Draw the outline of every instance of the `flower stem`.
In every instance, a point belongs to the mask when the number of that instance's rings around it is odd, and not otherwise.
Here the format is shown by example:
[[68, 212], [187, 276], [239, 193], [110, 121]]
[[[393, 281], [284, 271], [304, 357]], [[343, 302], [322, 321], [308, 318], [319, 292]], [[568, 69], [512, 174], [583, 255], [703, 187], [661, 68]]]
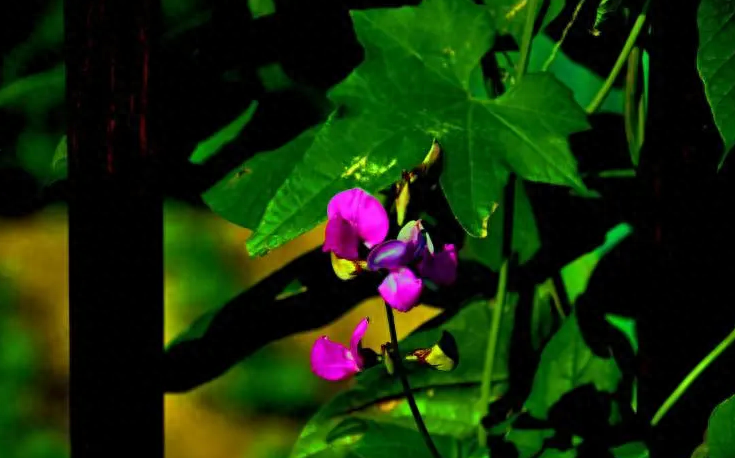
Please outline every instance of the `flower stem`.
[[735, 328], [734, 330], [723, 340], [703, 359], [697, 365], [684, 379], [664, 402], [655, 414], [651, 422], [651, 426], [656, 426], [664, 416], [668, 412], [700, 374], [735, 341]]
[[[515, 197], [516, 176], [512, 172], [505, 187], [503, 211], [503, 232], [502, 251], [503, 261], [500, 270], [495, 304], [493, 310], [490, 334], [489, 335], [481, 386], [480, 401], [480, 408], [489, 413], [489, 408], [493, 374], [503, 310], [505, 306], [509, 261], [512, 250], [512, 237]], [[487, 437], [486, 431], [482, 424], [478, 427], [478, 439], [480, 446], [486, 445]]]
[[586, 109], [587, 113], [591, 114], [597, 111], [600, 107], [609, 93], [617, 77], [625, 64], [630, 53], [635, 45], [637, 39], [641, 32], [646, 21], [648, 9], [650, 4], [650, 0], [646, 0], [641, 11], [636, 20], [622, 50], [605, 82]]
[[520, 81], [527, 70], [530, 51], [536, 15], [538, 8], [538, 0], [528, 0], [527, 7], [527, 13], [520, 45], [520, 55], [516, 71], [516, 84]]
[[402, 364], [398, 342], [397, 333], [394, 320], [393, 309], [385, 302], [387, 318], [393, 351], [395, 370], [402, 384], [404, 393], [418, 429], [424, 440], [433, 458], [441, 458], [440, 454], [432, 440], [418, 408]]

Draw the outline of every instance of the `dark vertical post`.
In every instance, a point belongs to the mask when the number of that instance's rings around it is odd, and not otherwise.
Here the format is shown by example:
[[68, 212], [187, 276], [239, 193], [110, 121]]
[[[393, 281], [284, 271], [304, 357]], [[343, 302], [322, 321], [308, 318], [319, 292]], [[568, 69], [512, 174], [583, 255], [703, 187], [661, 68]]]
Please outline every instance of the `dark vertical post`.
[[[696, 67], [696, 56], [698, 45], [697, 18], [698, 0], [677, 1], [675, 9], [670, 2], [653, 1], [650, 14], [651, 34], [646, 44], [650, 57], [650, 107], [639, 172], [642, 207], [638, 219], [638, 259], [636, 266], [640, 289], [635, 295], [640, 316], [639, 336], [640, 346], [639, 412], [644, 419], [650, 419], [663, 402], [695, 365], [729, 333], [735, 320], [735, 310], [732, 306], [732, 265], [721, 262], [733, 256], [732, 227], [725, 216], [732, 198], [724, 193], [717, 170], [722, 150]], [[695, 382], [655, 429], [651, 441], [651, 457], [689, 456], [702, 440], [709, 413], [716, 403], [730, 394], [735, 383], [735, 373], [731, 369], [735, 358], [730, 354], [721, 357]]]
[[69, 177], [71, 189], [69, 209], [70, 329], [71, 368], [70, 391], [72, 457], [77, 458], [112, 456], [131, 457], [136, 456], [163, 457], [163, 397], [161, 367], [163, 348], [163, 254], [162, 199], [151, 107], [155, 105], [155, 58], [151, 56], [160, 17], [160, 0], [66, 0], [65, 7]]

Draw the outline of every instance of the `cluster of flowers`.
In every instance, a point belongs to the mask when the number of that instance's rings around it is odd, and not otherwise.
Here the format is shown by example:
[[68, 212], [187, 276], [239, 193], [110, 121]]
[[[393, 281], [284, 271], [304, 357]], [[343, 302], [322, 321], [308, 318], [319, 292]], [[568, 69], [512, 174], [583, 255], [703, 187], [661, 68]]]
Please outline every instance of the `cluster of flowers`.
[[[450, 285], [456, 280], [457, 256], [454, 245], [446, 244], [441, 252], [435, 250], [431, 239], [419, 220], [406, 223], [395, 238], [386, 240], [390, 225], [386, 210], [376, 198], [363, 190], [356, 188], [337, 193], [330, 201], [327, 210], [328, 220], [325, 232], [324, 252], [330, 252], [335, 273], [342, 279], [351, 279], [363, 271], [382, 271], [388, 273], [378, 288], [378, 292], [388, 305], [400, 312], [406, 312], [417, 305], [426, 280], [438, 285]], [[365, 364], [359, 344], [367, 329], [369, 320], [365, 317], [354, 329], [349, 348], [322, 335], [314, 344], [311, 356], [312, 371], [323, 378], [334, 381], [346, 378], [362, 370]], [[369, 254], [362, 260], [359, 253], [361, 244], [369, 249]]]

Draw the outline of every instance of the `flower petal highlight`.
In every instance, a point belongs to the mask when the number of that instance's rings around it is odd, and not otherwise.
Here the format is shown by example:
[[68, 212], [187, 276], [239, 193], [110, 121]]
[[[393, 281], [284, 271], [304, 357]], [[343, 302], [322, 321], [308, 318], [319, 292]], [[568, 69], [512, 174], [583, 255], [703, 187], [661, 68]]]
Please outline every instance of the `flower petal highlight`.
[[379, 293], [388, 304], [395, 309], [402, 312], [406, 312], [415, 306], [418, 302], [423, 286], [422, 280], [415, 275], [409, 268], [402, 267], [387, 276], [378, 288]]
[[316, 340], [313, 346], [311, 354], [311, 368], [314, 373], [320, 377], [330, 381], [336, 381], [343, 380], [353, 375], [360, 370], [350, 350], [343, 345], [332, 341], [326, 336], [322, 336]]

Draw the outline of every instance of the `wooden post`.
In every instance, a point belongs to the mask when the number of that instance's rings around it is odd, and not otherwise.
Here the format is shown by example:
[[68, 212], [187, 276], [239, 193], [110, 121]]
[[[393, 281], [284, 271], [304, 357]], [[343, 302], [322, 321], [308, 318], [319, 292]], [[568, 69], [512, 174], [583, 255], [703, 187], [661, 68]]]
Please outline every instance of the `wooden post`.
[[72, 457], [163, 457], [163, 398], [161, 367], [163, 348], [163, 242], [162, 200], [152, 110], [155, 103], [155, 58], [151, 54], [159, 28], [160, 0], [65, 0], [65, 11], [68, 129], [68, 152], [70, 191], [69, 214], [70, 348], [71, 367], [70, 394]]

